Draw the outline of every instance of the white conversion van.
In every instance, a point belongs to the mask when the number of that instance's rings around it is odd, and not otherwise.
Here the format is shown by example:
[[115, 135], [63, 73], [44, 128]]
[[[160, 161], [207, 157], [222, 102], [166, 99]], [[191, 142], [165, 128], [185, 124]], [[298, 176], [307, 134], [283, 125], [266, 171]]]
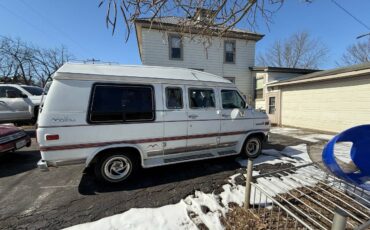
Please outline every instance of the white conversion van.
[[260, 155], [262, 142], [266, 140], [270, 126], [267, 114], [249, 108], [233, 83], [224, 78], [204, 72], [189, 69], [147, 66], [131, 66], [69, 63], [64, 65], [55, 73], [48, 95], [42, 105], [38, 121], [37, 136], [42, 158], [38, 163], [39, 168], [45, 170], [49, 167], [83, 162], [86, 166], [93, 166], [97, 177], [101, 180], [114, 183], [123, 181], [131, 176], [139, 169], [178, 163], [233, 155], [244, 154], [252, 158]]

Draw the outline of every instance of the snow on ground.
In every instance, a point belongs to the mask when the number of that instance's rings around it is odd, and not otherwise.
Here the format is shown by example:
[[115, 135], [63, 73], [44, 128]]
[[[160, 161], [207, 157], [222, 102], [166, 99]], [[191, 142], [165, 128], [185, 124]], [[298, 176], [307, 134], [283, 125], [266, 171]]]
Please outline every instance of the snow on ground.
[[271, 133], [273, 133], [287, 136], [306, 141], [311, 142], [327, 141], [334, 137], [333, 135], [324, 134], [312, 133], [306, 133], [308, 132], [300, 129], [281, 127], [275, 127], [270, 130]]
[[[222, 229], [224, 228], [220, 221], [220, 217], [226, 213], [231, 202], [236, 203], [241, 206], [243, 206], [245, 186], [236, 184], [235, 178], [241, 174], [237, 174], [230, 177], [228, 184], [223, 185], [223, 192], [218, 195], [211, 193], [208, 194], [198, 191], [182, 200], [176, 204], [163, 206], [158, 208], [133, 208], [121, 214], [107, 217], [97, 221], [70, 227], [69, 229], [80, 230], [129, 229], [197, 229], [197, 224], [203, 223], [210, 229]], [[311, 162], [307, 152], [306, 144], [294, 146], [288, 147], [281, 151], [273, 150], [263, 150], [263, 154], [254, 161], [254, 165], [265, 163], [271, 164], [282, 163], [291, 163], [298, 165]], [[290, 189], [301, 186], [304, 184], [312, 184], [316, 182], [306, 180], [304, 174], [308, 172], [303, 169], [299, 169], [293, 175], [306, 182], [295, 183], [289, 176], [283, 176], [281, 179], [289, 183], [283, 183], [275, 178], [264, 177], [257, 179], [257, 184], [266, 191], [269, 195], [273, 196], [279, 193], [283, 193]], [[252, 188], [251, 193], [251, 204], [262, 202], [261, 203], [270, 202], [268, 198], [263, 194]], [[247, 160], [237, 159], [241, 166], [246, 166]], [[253, 175], [258, 175], [259, 171], [253, 171]]]
[[[275, 127], [270, 130], [271, 133], [273, 133], [287, 136], [306, 141], [315, 143], [323, 141], [328, 141], [334, 137], [334, 135], [323, 134], [315, 133], [309, 133], [306, 131], [300, 129], [281, 127]], [[336, 144], [334, 150], [334, 156], [345, 163], [349, 163], [352, 162], [350, 155], [350, 151], [352, 146], [352, 142], [342, 142]], [[303, 160], [309, 160], [308, 154], [307, 157], [304, 157]], [[291, 147], [286, 147], [289, 148]]]

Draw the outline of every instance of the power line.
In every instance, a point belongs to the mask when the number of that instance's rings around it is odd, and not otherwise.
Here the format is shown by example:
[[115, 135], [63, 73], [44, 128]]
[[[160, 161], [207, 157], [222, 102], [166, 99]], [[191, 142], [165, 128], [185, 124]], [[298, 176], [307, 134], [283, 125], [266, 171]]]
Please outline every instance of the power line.
[[355, 20], [367, 29], [370, 30], [370, 27], [355, 16], [347, 10], [337, 2], [335, 0], [331, 0], [334, 4], [345, 12]]
[[43, 34], [45, 34], [45, 31], [40, 30], [38, 27], [33, 24], [28, 20], [27, 20], [13, 11], [6, 7], [0, 3], [0, 7], [1, 7], [7, 11], [9, 11], [7, 12], [13, 15], [13, 16], [22, 20], [27, 24], [36, 30]]
[[57, 26], [51, 22], [49, 18], [46, 17], [38, 11], [32, 6], [23, 0], [19, 1], [25, 6], [30, 9], [45, 22], [47, 23], [56, 31], [69, 40], [82, 50], [89, 54], [90, 56], [92, 53], [76, 41], [72, 38], [66, 33]]

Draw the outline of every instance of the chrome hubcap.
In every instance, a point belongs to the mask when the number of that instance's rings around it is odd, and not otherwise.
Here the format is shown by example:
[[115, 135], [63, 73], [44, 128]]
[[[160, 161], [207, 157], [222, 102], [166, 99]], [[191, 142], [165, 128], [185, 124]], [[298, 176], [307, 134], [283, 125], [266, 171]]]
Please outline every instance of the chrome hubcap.
[[114, 180], [118, 180], [123, 178], [127, 176], [131, 169], [131, 165], [128, 159], [124, 157], [119, 156], [115, 156], [108, 160], [104, 166], [104, 171], [106, 176], [109, 178]]
[[254, 139], [250, 139], [246, 145], [246, 153], [249, 155], [253, 155], [257, 154], [260, 148], [260, 144], [258, 140]]

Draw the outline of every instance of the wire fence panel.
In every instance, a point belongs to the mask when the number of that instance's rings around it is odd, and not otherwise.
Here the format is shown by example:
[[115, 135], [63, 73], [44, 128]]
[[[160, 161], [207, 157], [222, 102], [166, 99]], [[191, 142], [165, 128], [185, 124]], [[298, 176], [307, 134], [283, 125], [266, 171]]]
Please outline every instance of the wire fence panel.
[[292, 168], [277, 171], [261, 175], [254, 177], [251, 183], [252, 187], [250, 201], [251, 205], [249, 211], [259, 218], [270, 229], [331, 229], [336, 210], [342, 210], [346, 215], [345, 229], [368, 229], [370, 226], [370, 193], [360, 188], [343, 181], [323, 171], [315, 164], [308, 164]]

